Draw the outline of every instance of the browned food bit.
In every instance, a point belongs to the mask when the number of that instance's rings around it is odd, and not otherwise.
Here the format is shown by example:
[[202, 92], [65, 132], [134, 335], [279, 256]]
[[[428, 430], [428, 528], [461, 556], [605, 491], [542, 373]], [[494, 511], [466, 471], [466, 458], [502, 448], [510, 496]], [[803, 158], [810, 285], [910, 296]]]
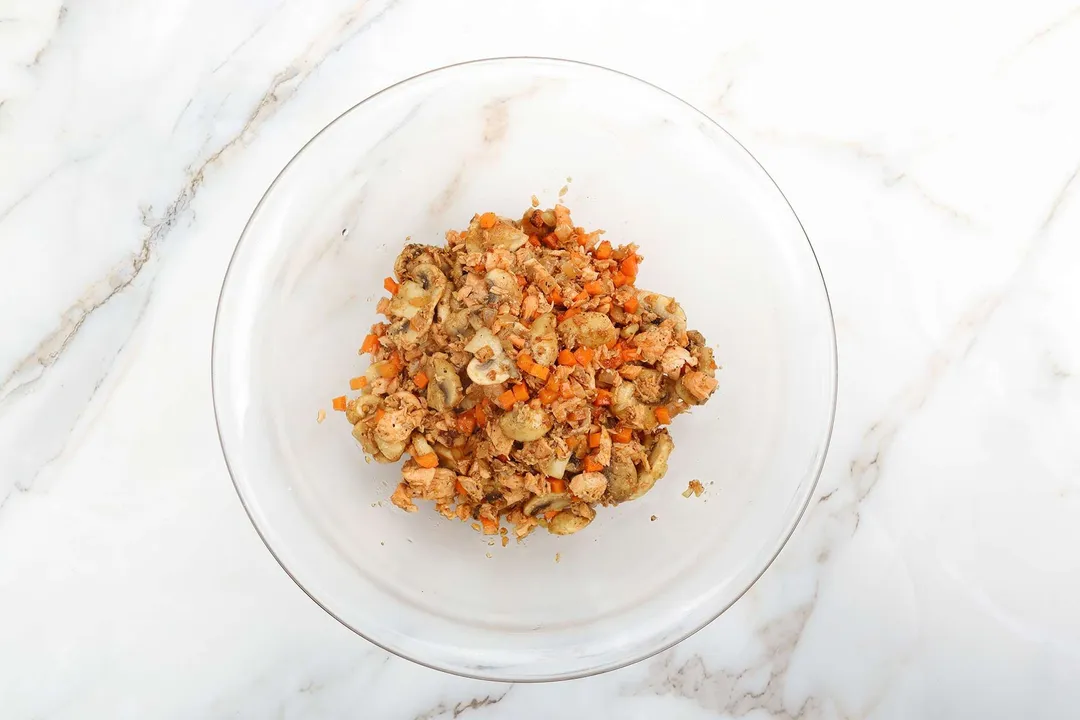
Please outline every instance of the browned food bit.
[[697, 479], [689, 481], [687, 489], [682, 493], [683, 497], [689, 498], [692, 495], [699, 497], [704, 493], [704, 487]]
[[536, 199], [517, 222], [488, 211], [474, 216], [465, 232], [447, 231], [445, 248], [411, 243], [404, 247], [384, 284], [390, 296], [378, 300], [377, 312], [386, 316], [363, 341], [360, 352], [371, 355], [372, 365], [349, 385], [359, 396], [335, 398], [333, 408], [343, 411], [365, 453], [377, 462], [403, 461], [400, 482], [389, 499], [402, 510], [416, 512], [415, 499], [432, 501], [440, 514], [467, 522], [483, 534], [521, 539], [540, 526], [559, 536], [579, 532], [595, 519], [597, 505], [614, 505], [643, 496], [664, 476], [674, 444], [665, 426], [676, 416], [707, 401], [717, 389], [716, 362], [701, 333], [688, 329], [685, 312], [673, 298], [635, 287], [642, 258], [636, 246], [608, 240], [573, 224], [568, 207], [539, 208]]

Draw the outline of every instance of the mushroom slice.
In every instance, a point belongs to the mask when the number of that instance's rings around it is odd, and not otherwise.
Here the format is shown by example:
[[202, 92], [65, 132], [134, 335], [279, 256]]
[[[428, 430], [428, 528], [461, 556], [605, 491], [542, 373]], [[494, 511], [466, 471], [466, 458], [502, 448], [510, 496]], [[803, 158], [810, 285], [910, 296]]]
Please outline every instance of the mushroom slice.
[[547, 434], [552, 429], [552, 420], [550, 414], [539, 408], [533, 408], [526, 405], [519, 405], [499, 418], [499, 427], [505, 435], [513, 440], [524, 442], [536, 440]]
[[590, 524], [591, 519], [576, 514], [569, 511], [561, 511], [547, 522], [547, 528], [549, 533], [557, 535], [569, 535], [577, 532], [583, 529]]
[[406, 277], [410, 275], [410, 268], [420, 264], [428, 264], [437, 265], [437, 255], [441, 252], [439, 248], [427, 245], [412, 243], [405, 246], [395, 261], [394, 268], [397, 277]]
[[432, 378], [427, 388], [427, 401], [430, 408], [438, 412], [444, 412], [457, 406], [461, 401], [463, 396], [461, 380], [455, 367], [445, 359], [436, 358], [431, 361]]
[[636, 491], [638, 482], [638, 472], [634, 462], [627, 456], [614, 452], [611, 464], [603, 471], [608, 481], [607, 490], [608, 496], [617, 503], [631, 499]]
[[631, 383], [624, 383], [615, 388], [613, 393], [612, 412], [626, 425], [634, 429], [652, 430], [658, 425], [653, 408], [643, 404], [638, 400], [635, 394], [635, 385]]
[[612, 343], [618, 338], [618, 334], [608, 316], [598, 312], [584, 312], [563, 321], [558, 327], [559, 334], [566, 346], [572, 348], [578, 345], [594, 348]]
[[403, 349], [409, 349], [415, 347], [419, 338], [419, 333], [414, 329], [412, 320], [403, 318], [392, 323], [389, 327], [386, 334], [397, 346]]
[[450, 313], [442, 324], [442, 328], [448, 337], [455, 338], [461, 338], [468, 332], [471, 326], [469, 320], [470, 315], [469, 310], [464, 308]]
[[411, 280], [402, 282], [390, 302], [389, 311], [394, 317], [409, 319], [415, 317], [427, 303], [427, 293], [420, 284]]
[[484, 246], [488, 248], [503, 247], [511, 251], [517, 250], [527, 242], [528, 236], [511, 222], [503, 218], [498, 218], [494, 227], [482, 231]]
[[389, 312], [394, 316], [410, 320], [412, 328], [418, 333], [422, 334], [429, 328], [437, 306], [440, 301], [447, 286], [447, 279], [439, 268], [429, 263], [422, 263], [413, 267], [410, 273], [411, 277], [402, 282], [390, 303]]
[[648, 469], [641, 469], [638, 474], [638, 486], [635, 492], [629, 499], [636, 499], [642, 496], [650, 490], [658, 480], [666, 475], [668, 458], [675, 447], [668, 431], [663, 431], [655, 437], [655, 443], [649, 453], [648, 462]]
[[529, 332], [530, 347], [533, 361], [542, 366], [550, 366], [555, 363], [558, 353], [558, 339], [556, 333], [556, 319], [554, 314], [546, 313], [536, 318]]
[[486, 328], [479, 328], [464, 349], [474, 354], [466, 368], [469, 378], [475, 383], [482, 385], [492, 385], [504, 382], [516, 374], [513, 365], [505, 353], [501, 344], [491, 331]]
[[549, 493], [535, 496], [525, 503], [523, 510], [526, 515], [533, 516], [551, 511], [560, 511], [569, 507], [572, 501], [569, 493]]

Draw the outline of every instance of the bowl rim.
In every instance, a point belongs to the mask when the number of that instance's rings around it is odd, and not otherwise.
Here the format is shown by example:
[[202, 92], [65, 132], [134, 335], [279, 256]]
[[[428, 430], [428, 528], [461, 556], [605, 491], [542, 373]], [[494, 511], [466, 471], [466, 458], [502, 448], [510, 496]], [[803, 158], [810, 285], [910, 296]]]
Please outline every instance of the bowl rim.
[[[211, 389], [216, 431], [228, 474], [242, 506], [258, 537], [280, 567], [303, 593], [332, 618], [363, 639], [390, 654], [421, 666], [456, 676], [479, 680], [515, 683], [544, 683], [585, 678], [621, 669], [655, 656], [679, 644], [708, 626], [741, 599], [761, 578], [776, 561], [805, 515], [816, 490], [828, 453], [834, 428], [838, 393], [838, 358], [834, 312], [821, 264], [802, 222], [791, 203], [771, 174], [740, 140], [713, 118], [689, 102], [657, 85], [632, 74], [594, 63], [564, 58], [522, 55], [486, 57], [453, 63], [426, 70], [398, 81], [383, 88], [345, 109], [302, 145], [276, 175], [253, 209], [240, 234], [228, 262], [216, 305], [210, 353]], [[594, 668], [541, 677], [522, 677], [499, 674], [483, 674], [427, 661], [385, 645], [343, 619], [306, 588], [281, 559], [257, 523], [237, 481], [223, 435], [218, 390], [215, 380], [218, 334], [223, 302], [240, 248], [249, 237], [248, 231], [268, 198], [294, 162], [333, 125], [368, 102], [403, 85], [441, 72], [473, 66], [526, 63], [552, 63], [578, 69], [598, 70], [640, 83], [673, 99], [727, 135], [763, 172], [790, 210], [806, 242], [821, 282], [827, 312], [831, 358], [831, 396], [828, 422], [818, 446], [818, 459], [800, 506], [780, 536], [771, 557], [732, 599], [703, 622], [670, 641], [641, 653]]]

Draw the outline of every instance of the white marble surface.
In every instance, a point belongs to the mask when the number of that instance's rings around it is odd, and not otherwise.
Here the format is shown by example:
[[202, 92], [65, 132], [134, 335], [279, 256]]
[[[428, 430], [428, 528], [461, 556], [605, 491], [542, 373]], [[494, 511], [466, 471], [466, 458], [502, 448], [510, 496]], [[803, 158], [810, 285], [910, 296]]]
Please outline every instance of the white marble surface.
[[[570, 718], [1072, 718], [1080, 713], [1080, 153], [1080, 6], [1055, 0], [991, 5], [965, 0], [899, 3], [511, 2], [434, 3], [417, 0], [189, 0], [173, 3], [0, 0], [0, 718]], [[214, 431], [208, 365], [213, 310], [228, 258], [247, 216], [274, 175], [304, 141], [346, 107], [391, 82], [451, 61], [510, 54], [554, 55], [598, 62], [651, 80], [701, 107], [739, 137], [774, 175], [801, 217], [818, 253], [836, 311], [841, 366], [837, 426], [817, 499], [781, 558], [745, 598], [707, 629], [659, 657], [609, 675], [555, 685], [513, 686], [454, 678], [390, 657], [337, 624], [298, 590], [259, 543], [228, 479]]]

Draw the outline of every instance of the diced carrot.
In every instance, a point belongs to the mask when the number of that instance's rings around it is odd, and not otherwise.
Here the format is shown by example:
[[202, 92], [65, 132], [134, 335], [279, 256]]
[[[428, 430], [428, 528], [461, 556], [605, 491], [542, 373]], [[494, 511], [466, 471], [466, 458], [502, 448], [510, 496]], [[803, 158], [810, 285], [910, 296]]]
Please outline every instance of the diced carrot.
[[366, 336], [360, 349], [360, 354], [368, 353], [372, 353], [379, 347], [379, 338], [374, 334], [370, 334]]
[[537, 235], [531, 235], [528, 237], [528, 241], [532, 246], [539, 247], [541, 243]]
[[393, 295], [397, 294], [401, 286], [391, 277], [384, 278], [384, 288]]
[[457, 480], [455, 480], [455, 490], [458, 495], [466, 495], [468, 494], [465, 489], [463, 485]]
[[472, 413], [477, 427], [483, 427], [487, 421], [487, 414], [482, 406], [479, 405], [474, 407]]
[[378, 366], [378, 374], [385, 379], [390, 379], [397, 375], [398, 371], [398, 367], [391, 361], [388, 361], [384, 364]]
[[516, 400], [513, 390], [507, 390], [501, 394], [497, 399], [498, 404], [505, 410], [510, 410], [516, 401]]
[[576, 350], [574, 354], [578, 364], [585, 366], [591, 362], [595, 354], [593, 348], [581, 347]]
[[542, 240], [543, 245], [552, 249], [558, 249], [558, 237], [553, 233], [548, 233]]
[[515, 400], [524, 402], [529, 400], [529, 394], [525, 384], [519, 383], [513, 387], [513, 393]]
[[498, 523], [486, 517], [481, 517], [481, 521], [484, 534], [489, 535], [498, 533]]
[[338, 411], [346, 411], [347, 400], [346, 396], [340, 396], [332, 399], [332, 406], [333, 410]]
[[553, 389], [546, 386], [539, 391], [538, 396], [541, 403], [545, 405], [549, 405], [557, 399], [559, 394], [557, 389]]
[[559, 323], [574, 316], [578, 315], [581, 311], [580, 307], [571, 307], [564, 312], [559, 318]]
[[596, 391], [597, 393], [593, 403], [598, 406], [610, 406], [612, 402], [612, 395], [610, 391], [601, 388]]
[[581, 304], [588, 300], [589, 294], [586, 290], [582, 289], [573, 299], [574, 304]]
[[550, 372], [549, 368], [536, 363], [534, 363], [532, 367], [528, 369], [528, 373], [541, 380], [545, 381], [549, 378]]
[[384, 417], [385, 413], [385, 409], [381, 408], [377, 408], [375, 415], [375, 420], [377, 424]]
[[573, 390], [571, 386], [568, 382], [564, 382], [561, 386], [559, 391], [560, 395], [563, 399], [570, 399], [575, 396]]
[[635, 313], [639, 306], [639, 302], [637, 297], [630, 297], [623, 305], [624, 311], [631, 313]]
[[528, 373], [535, 363], [531, 357], [527, 352], [522, 352], [517, 355], [516, 363], [519, 368]]
[[613, 275], [613, 283], [616, 288], [622, 287], [628, 284], [628, 279], [622, 272], [618, 272]]
[[527, 283], [526, 278], [522, 275], [517, 275], [516, 280], [519, 288], [524, 288]]
[[413, 458], [422, 468], [434, 468], [438, 466], [439, 462], [438, 456], [433, 452], [417, 456]]
[[544, 517], [546, 521], [550, 522], [559, 512], [554, 510], [549, 510], [544, 513]]
[[610, 340], [605, 346], [609, 349], [615, 349], [618, 344], [618, 338], [616, 337]]
[[575, 435], [567, 438], [566, 443], [568, 447], [571, 451], [575, 451], [583, 438], [579, 435]]
[[602, 433], [598, 432], [588, 434], [588, 443], [589, 447], [594, 449], [600, 446], [602, 437]]
[[593, 296], [602, 294], [604, 291], [603, 283], [598, 280], [594, 280], [586, 283], [584, 286], [584, 292]]
[[476, 426], [475, 419], [472, 413], [465, 412], [457, 417], [456, 424], [458, 431], [463, 434], [469, 434], [473, 432]]
[[417, 373], [414, 377], [414, 381], [418, 388], [424, 389], [428, 385], [429, 379], [427, 375], [422, 371]]
[[486, 212], [481, 215], [479, 221], [480, 227], [484, 229], [490, 229], [497, 223], [497, 216], [492, 212]]
[[638, 275], [638, 261], [636, 256], [629, 256], [620, 263], [620, 271], [632, 281]]
[[671, 416], [667, 407], [662, 406], [655, 408], [654, 412], [658, 423], [663, 425], [664, 424], [671, 424]]
[[627, 362], [639, 359], [640, 351], [637, 347], [624, 346], [622, 349], [622, 358], [624, 362]]
[[598, 472], [602, 470], [604, 466], [593, 458], [592, 456], [587, 456], [584, 463], [584, 468], [586, 472]]
[[614, 432], [611, 436], [614, 442], [627, 443], [631, 441], [633, 436], [633, 432], [631, 428], [627, 427], [621, 427]]
[[612, 254], [612, 246], [610, 242], [605, 240], [601, 242], [594, 252], [595, 257], [598, 259], [605, 260], [610, 258]]
[[566, 491], [566, 484], [564, 480], [560, 479], [552, 478], [547, 478], [551, 489], [551, 492], [556, 493], [562, 493]]
[[355, 377], [349, 380], [350, 389], [355, 390], [360, 390], [364, 388], [368, 383], [367, 377], [361, 376], [359, 377]]
[[564, 348], [558, 353], [558, 364], [565, 366], [572, 366], [576, 364], [576, 360], [572, 351]]

